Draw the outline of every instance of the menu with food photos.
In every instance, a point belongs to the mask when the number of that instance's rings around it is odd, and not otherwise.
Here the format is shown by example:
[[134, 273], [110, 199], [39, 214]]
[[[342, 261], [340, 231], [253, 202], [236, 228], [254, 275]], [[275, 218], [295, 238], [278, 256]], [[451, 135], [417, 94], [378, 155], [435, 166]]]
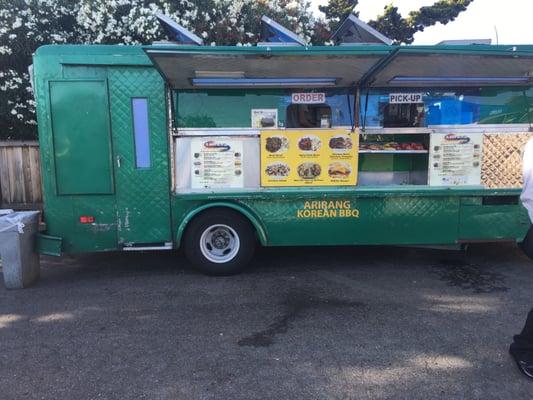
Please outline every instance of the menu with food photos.
[[356, 185], [357, 177], [359, 134], [343, 130], [328, 129], [326, 130], [270, 130], [261, 132], [261, 186], [267, 187], [314, 186], [343, 186]]

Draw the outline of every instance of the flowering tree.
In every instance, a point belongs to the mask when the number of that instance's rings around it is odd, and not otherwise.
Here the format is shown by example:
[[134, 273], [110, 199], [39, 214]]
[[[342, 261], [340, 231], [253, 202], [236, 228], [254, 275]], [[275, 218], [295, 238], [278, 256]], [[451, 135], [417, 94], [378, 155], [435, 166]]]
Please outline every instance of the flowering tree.
[[155, 16], [155, 12], [162, 12], [202, 37], [206, 44], [233, 45], [250, 45], [259, 41], [259, 23], [261, 15], [268, 15], [298, 33], [310, 41], [313, 34], [311, 15], [308, 2], [304, 0], [202, 0], [198, 1], [184, 0], [0, 0], [0, 139], [30, 139], [36, 137], [36, 122], [33, 97], [28, 70], [33, 52], [41, 45], [58, 43], [143, 44], [165, 38]]
[[[143, 44], [166, 38], [155, 16], [155, 12], [162, 12], [200, 36], [207, 45], [254, 45], [260, 38], [260, 19], [262, 15], [267, 15], [303, 37], [308, 43], [319, 44], [326, 43], [332, 31], [344, 17], [354, 9], [359, 0], [330, 0], [327, 6], [321, 7], [326, 19], [313, 19], [308, 0], [0, 0], [0, 139], [27, 139], [36, 137], [36, 123], [33, 96], [28, 71], [32, 55], [40, 45], [56, 43], [137, 44]], [[430, 25], [451, 20], [467, 7], [472, 0], [438, 0], [434, 6], [424, 7], [404, 18], [391, 6], [385, 9], [383, 15], [370, 23], [399, 42], [411, 42], [414, 33]]]
[[36, 123], [35, 119], [33, 94], [29, 80], [28, 67], [31, 63], [31, 55], [39, 45], [46, 43], [63, 43], [76, 41], [75, 3], [66, 1], [59, 5], [57, 1], [9, 0], [0, 1], [0, 58], [0, 138], [7, 138], [26, 139], [34, 136]]

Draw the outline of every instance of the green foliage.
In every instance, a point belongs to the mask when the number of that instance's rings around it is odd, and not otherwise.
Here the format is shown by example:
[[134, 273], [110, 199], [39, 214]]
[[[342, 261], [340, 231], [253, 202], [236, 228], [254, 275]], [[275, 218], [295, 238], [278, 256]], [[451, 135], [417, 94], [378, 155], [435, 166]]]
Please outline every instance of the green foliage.
[[423, 31], [425, 27], [431, 26], [437, 23], [445, 24], [453, 20], [462, 12], [466, 10], [468, 6], [474, 0], [439, 0], [431, 6], [422, 7], [420, 10], [410, 12], [408, 19], [409, 25], [416, 31]]
[[368, 24], [386, 36], [392, 39], [397, 43], [412, 43], [414, 34], [417, 31], [410, 25], [409, 21], [402, 17], [397, 8], [391, 4], [385, 7], [383, 14], [377, 17], [376, 20], [370, 21]]
[[329, 25], [330, 31], [334, 32], [338, 26], [349, 14], [353, 13], [358, 17], [358, 12], [353, 11], [357, 5], [359, 0], [330, 0], [326, 6], [319, 6], [319, 10], [324, 13]]
[[418, 10], [409, 12], [409, 16], [405, 18], [398, 12], [398, 8], [391, 4], [385, 7], [383, 14], [379, 16], [374, 20], [369, 22], [369, 25], [373, 27], [396, 42], [409, 44], [413, 42], [415, 33], [423, 30], [427, 27], [440, 23], [445, 24], [452, 21], [462, 12], [466, 10], [468, 6], [474, 0], [439, 0], [432, 5], [423, 7]]

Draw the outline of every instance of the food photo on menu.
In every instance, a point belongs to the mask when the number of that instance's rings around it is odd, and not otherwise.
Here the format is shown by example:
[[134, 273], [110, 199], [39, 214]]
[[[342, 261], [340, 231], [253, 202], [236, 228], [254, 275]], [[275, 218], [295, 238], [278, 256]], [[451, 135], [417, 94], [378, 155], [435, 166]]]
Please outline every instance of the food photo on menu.
[[316, 136], [307, 136], [300, 138], [298, 141], [298, 147], [301, 151], [312, 152], [318, 151], [321, 148], [322, 144], [321, 139]]
[[322, 172], [322, 168], [321, 167], [318, 163], [310, 162], [304, 162], [299, 165], [297, 169], [297, 172], [300, 177], [301, 178], [306, 180], [315, 179], [320, 176]]
[[289, 140], [284, 136], [274, 136], [270, 137], [266, 137], [266, 143], [265, 147], [267, 152], [272, 153], [282, 153], [288, 150], [289, 148]]
[[352, 144], [352, 139], [346, 135], [339, 135], [332, 137], [329, 141], [329, 145], [330, 149], [337, 150], [348, 150], [352, 149], [353, 143]]
[[352, 170], [351, 166], [348, 163], [344, 162], [334, 162], [329, 165], [328, 171], [328, 175], [332, 178], [341, 179], [345, 179], [351, 174]]
[[265, 170], [266, 175], [272, 178], [284, 178], [288, 177], [290, 172], [290, 167], [285, 163], [280, 163], [282, 162], [278, 163], [268, 164]]

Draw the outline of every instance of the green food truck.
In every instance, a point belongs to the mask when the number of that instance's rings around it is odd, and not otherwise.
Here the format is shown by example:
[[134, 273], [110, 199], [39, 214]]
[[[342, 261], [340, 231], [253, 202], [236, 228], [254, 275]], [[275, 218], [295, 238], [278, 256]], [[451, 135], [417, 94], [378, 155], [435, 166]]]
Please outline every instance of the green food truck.
[[[176, 42], [155, 43], [147, 46], [57, 45], [39, 47], [34, 57], [34, 81], [41, 156], [46, 231], [39, 236], [39, 249], [42, 254], [107, 251], [138, 251], [183, 248], [189, 260], [203, 272], [222, 275], [240, 272], [250, 261], [257, 246], [400, 245], [434, 246], [503, 241], [521, 242], [531, 223], [520, 202], [522, 149], [532, 135], [533, 103], [533, 46], [469, 45], [397, 46], [358, 21], [338, 31], [335, 46], [307, 46], [268, 18], [263, 22], [276, 33], [255, 47], [201, 46], [198, 38], [166, 22], [168, 30], [175, 33]], [[353, 25], [364, 33], [354, 42]]]

